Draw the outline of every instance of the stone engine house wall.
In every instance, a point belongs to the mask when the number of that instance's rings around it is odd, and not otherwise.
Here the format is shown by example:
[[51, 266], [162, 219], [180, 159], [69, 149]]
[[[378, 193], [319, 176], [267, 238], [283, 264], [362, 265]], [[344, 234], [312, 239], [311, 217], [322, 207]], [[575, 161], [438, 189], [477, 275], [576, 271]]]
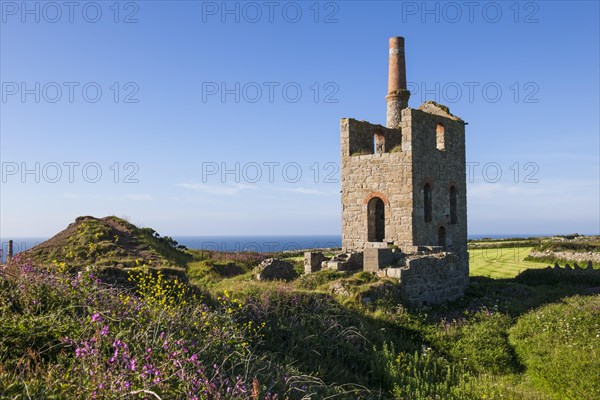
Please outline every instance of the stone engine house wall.
[[[405, 109], [403, 113], [403, 130], [411, 130], [413, 160], [414, 164], [412, 177], [413, 209], [413, 239], [415, 245], [431, 245], [444, 246], [447, 250], [462, 253], [467, 252], [466, 166], [465, 143], [465, 131], [463, 121], [425, 112], [421, 110]], [[431, 214], [428, 221], [425, 217], [425, 185], [429, 185], [431, 193]], [[443, 148], [438, 148], [436, 138], [438, 129], [443, 130]], [[445, 241], [440, 242], [440, 229], [445, 230]]]
[[[342, 246], [345, 251], [360, 251], [372, 245], [368, 238], [368, 225], [369, 221], [368, 204], [373, 197], [381, 198], [385, 206], [384, 218], [385, 236], [381, 242], [394, 244], [402, 248], [417, 246], [445, 246], [449, 251], [466, 252], [467, 235], [466, 220], [466, 169], [464, 124], [461, 120], [408, 108], [402, 111], [401, 129], [392, 129], [362, 121], [347, 118], [341, 119], [342, 181]], [[427, 183], [431, 191], [431, 217], [425, 220], [425, 187]], [[437, 135], [443, 135], [443, 149], [438, 149]], [[440, 243], [440, 227], [445, 230], [445, 243]], [[438, 126], [443, 126], [443, 133], [437, 134]], [[385, 142], [377, 149], [377, 140]], [[450, 199], [453, 191], [455, 200]]]
[[[341, 128], [342, 166], [341, 170], [342, 188], [342, 246], [345, 250], [362, 251], [368, 244], [368, 203], [374, 197], [380, 197], [384, 204], [385, 237], [383, 242], [394, 242], [400, 245], [412, 245], [413, 240], [412, 217], [412, 191], [408, 189], [412, 186], [412, 165], [410, 152], [389, 152], [395, 147], [401, 145], [403, 139], [400, 130], [386, 128], [382, 126], [352, 119], [342, 119]], [[385, 151], [374, 152], [374, 142], [376, 135], [383, 135], [386, 144]]]

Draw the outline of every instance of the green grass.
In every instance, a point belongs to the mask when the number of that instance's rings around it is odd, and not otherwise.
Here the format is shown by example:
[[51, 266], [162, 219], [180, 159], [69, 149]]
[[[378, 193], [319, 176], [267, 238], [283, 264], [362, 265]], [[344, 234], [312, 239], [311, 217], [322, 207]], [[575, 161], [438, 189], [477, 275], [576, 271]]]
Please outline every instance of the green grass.
[[[125, 398], [144, 398], [130, 394], [133, 390], [150, 389], [165, 398], [184, 398], [210, 388], [212, 382], [221, 382], [207, 398], [267, 399], [267, 392], [277, 393], [277, 399], [416, 399], [511, 399], [518, 400], [591, 399], [600, 398], [600, 383], [596, 371], [600, 370], [600, 282], [554, 275], [543, 263], [522, 261], [531, 248], [471, 249], [471, 284], [463, 297], [451, 303], [419, 309], [412, 309], [402, 304], [394, 280], [379, 278], [367, 272], [350, 273], [326, 270], [302, 276], [290, 282], [255, 280], [252, 270], [266, 255], [188, 251], [194, 257], [187, 270], [190, 284], [155, 275], [139, 275], [130, 288], [107, 286], [84, 274], [83, 278], [54, 271], [38, 272], [24, 265], [20, 273], [0, 270], [0, 387], [0, 398], [50, 398], [90, 397], [99, 390], [99, 398], [111, 398], [109, 390]], [[152, 363], [170, 378], [156, 382], [141, 370], [142, 360], [150, 357], [147, 348], [152, 348]], [[111, 363], [117, 339], [130, 345], [126, 363]], [[227, 385], [239, 374], [248, 392], [227, 396]], [[289, 254], [288, 260], [300, 266], [302, 259], [298, 254]], [[76, 348], [99, 352], [78, 357]], [[204, 376], [199, 382], [196, 363], [201, 363]], [[345, 287], [345, 293], [331, 291], [333, 285]], [[139, 361], [135, 370], [129, 366], [132, 357]], [[106, 324], [109, 333], [105, 335], [99, 330]], [[132, 388], [123, 386], [123, 375]], [[99, 382], [104, 382], [106, 389], [99, 389]], [[104, 320], [94, 322], [99, 314]]]
[[[549, 280], [541, 276], [522, 278], [517, 275], [525, 270], [546, 268], [547, 263], [523, 261], [532, 247], [471, 249], [471, 286], [463, 298], [455, 302], [422, 310], [411, 310], [402, 306], [393, 289], [393, 280], [383, 280], [363, 272], [353, 274], [326, 270], [302, 276], [291, 282], [258, 282], [248, 273], [221, 279], [213, 286], [213, 292], [227, 290], [243, 298], [249, 298], [260, 312], [252, 318], [266, 322], [266, 340], [261, 349], [294, 364], [301, 371], [312, 371], [326, 383], [339, 382], [369, 388], [369, 392], [356, 393], [354, 398], [375, 398], [375, 387], [379, 388], [381, 398], [408, 399], [525, 399], [592, 398], [577, 396], [577, 388], [567, 379], [581, 369], [577, 357], [568, 357], [566, 351], [549, 352], [536, 357], [538, 363], [559, 363], [560, 368], [535, 369], [530, 352], [535, 352], [531, 341], [543, 342], [545, 332], [535, 326], [537, 309], [548, 304], [559, 306], [564, 301], [570, 304], [575, 295], [587, 294], [583, 299], [600, 300], [600, 296], [594, 294], [594, 283], [574, 280]], [[576, 338], [566, 340], [567, 329], [556, 335], [569, 347], [569, 341], [595, 346], [592, 336], [580, 329]], [[590, 374], [578, 375], [581, 380], [578, 384], [592, 394], [600, 385]], [[594, 316], [594, 307], [568, 308], [577, 320], [587, 320]], [[581, 365], [595, 366], [599, 357], [594, 349]], [[341, 284], [347, 291], [346, 295], [332, 295], [331, 286]], [[561, 380], [553, 387], [543, 383], [556, 377]], [[531, 331], [529, 338], [515, 334], [527, 329]], [[302, 258], [294, 254], [288, 261], [300, 262]], [[354, 341], [344, 341], [349, 333]], [[345, 351], [336, 351], [341, 345]]]
[[527, 269], [534, 269], [547, 267], [549, 263], [532, 261], [524, 261], [524, 259], [529, 253], [532, 247], [517, 247], [513, 248], [501, 248], [473, 249], [469, 250], [470, 276], [484, 276], [494, 278], [509, 278], [517, 276], [519, 273]]
[[534, 385], [555, 398], [576, 399], [600, 399], [600, 316], [600, 296], [573, 296], [560, 303], [547, 305], [526, 314], [510, 329], [510, 340], [525, 365]]

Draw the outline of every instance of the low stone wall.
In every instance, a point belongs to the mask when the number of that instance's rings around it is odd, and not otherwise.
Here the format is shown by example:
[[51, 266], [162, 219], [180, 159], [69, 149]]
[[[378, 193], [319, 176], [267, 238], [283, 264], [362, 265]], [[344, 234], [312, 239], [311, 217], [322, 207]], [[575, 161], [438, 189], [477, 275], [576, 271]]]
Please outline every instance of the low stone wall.
[[334, 270], [341, 271], [361, 269], [375, 273], [379, 276], [398, 279], [401, 297], [410, 305], [419, 306], [427, 304], [437, 304], [457, 299], [462, 296], [469, 284], [469, 277], [468, 256], [460, 257], [450, 252], [442, 252], [440, 248], [435, 247], [429, 248], [420, 248], [418, 254], [405, 254], [396, 249], [386, 248], [366, 248], [364, 252], [348, 253], [337, 256], [330, 260], [325, 260], [318, 252], [305, 252], [305, 273], [311, 273], [319, 269], [317, 263], [322, 260], [321, 267]]
[[531, 251], [528, 258], [532, 260], [537, 259], [545, 261], [550, 260], [561, 260], [580, 263], [581, 264], [587, 264], [587, 262], [591, 261], [596, 264], [600, 264], [600, 252], [586, 252], [564, 251], [560, 251], [556, 252], [547, 250], [549, 251]]
[[363, 260], [364, 270], [367, 271], [376, 273], [383, 268], [393, 266], [404, 261], [404, 256], [399, 250], [390, 248], [365, 248], [363, 254]]
[[306, 274], [313, 273], [321, 270], [322, 269], [328, 269], [338, 271], [348, 271], [359, 270], [363, 268], [363, 252], [358, 252], [342, 253], [330, 258], [325, 256], [320, 252], [304, 252], [304, 270]]
[[447, 253], [443, 256], [428, 256], [411, 259], [406, 261], [406, 267], [399, 268], [399, 277], [401, 288], [401, 295], [409, 304], [420, 306], [427, 304], [438, 304], [447, 301], [454, 300], [462, 296], [469, 284], [469, 274], [468, 263], [462, 260], [453, 253]]
[[324, 261], [323, 265], [325, 265], [329, 269], [337, 271], [350, 271], [363, 269], [363, 252], [351, 252], [349, 253], [345, 253], [334, 256], [330, 261]]
[[304, 269], [305, 273], [312, 273], [321, 270], [323, 261], [328, 259], [320, 252], [304, 252]]

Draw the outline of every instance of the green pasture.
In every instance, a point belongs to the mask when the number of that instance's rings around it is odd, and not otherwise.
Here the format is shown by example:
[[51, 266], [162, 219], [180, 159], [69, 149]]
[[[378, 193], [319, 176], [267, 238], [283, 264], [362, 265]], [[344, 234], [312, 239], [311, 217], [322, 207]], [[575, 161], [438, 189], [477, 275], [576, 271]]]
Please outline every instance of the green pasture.
[[516, 276], [521, 272], [527, 269], [540, 268], [545, 268], [549, 264], [542, 262], [524, 261], [524, 258], [531, 252], [531, 247], [515, 247], [511, 248], [496, 248], [474, 249], [469, 250], [470, 276], [482, 276], [494, 278], [511, 278]]

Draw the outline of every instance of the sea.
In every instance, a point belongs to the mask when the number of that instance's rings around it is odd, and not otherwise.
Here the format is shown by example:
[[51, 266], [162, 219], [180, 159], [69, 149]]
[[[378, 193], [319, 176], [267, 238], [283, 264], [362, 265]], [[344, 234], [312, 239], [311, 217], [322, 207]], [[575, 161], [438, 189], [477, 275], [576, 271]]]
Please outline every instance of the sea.
[[[252, 235], [244, 236], [172, 236], [178, 243], [192, 249], [198, 249], [234, 252], [245, 251], [268, 252], [290, 251], [308, 249], [330, 248], [341, 247], [341, 235], [272, 235], [266, 236]], [[2, 259], [4, 263], [9, 239], [13, 239], [13, 250], [14, 254], [27, 250], [48, 239], [48, 237], [17, 237], [13, 238], [0, 238]], [[512, 238], [524, 238], [545, 236], [549, 235], [532, 233], [530, 234], [475, 234], [469, 235], [468, 239], [478, 239], [489, 238], [493, 239]]]

